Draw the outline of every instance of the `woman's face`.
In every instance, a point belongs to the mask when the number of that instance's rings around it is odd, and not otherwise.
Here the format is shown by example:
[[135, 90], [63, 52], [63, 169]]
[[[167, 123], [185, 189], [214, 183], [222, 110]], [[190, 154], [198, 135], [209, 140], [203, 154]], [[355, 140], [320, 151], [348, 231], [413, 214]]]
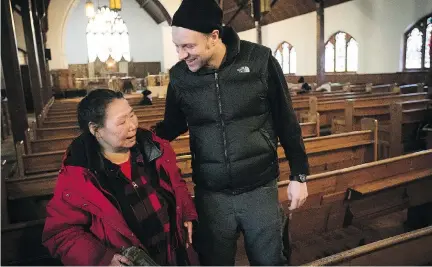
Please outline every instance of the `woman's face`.
[[128, 149], [135, 145], [136, 141], [136, 133], [138, 125], [138, 120], [132, 108], [126, 99], [114, 99], [107, 107], [105, 113], [105, 119], [104, 126], [98, 129], [96, 135], [99, 142], [104, 149], [111, 152], [119, 151], [124, 149]]

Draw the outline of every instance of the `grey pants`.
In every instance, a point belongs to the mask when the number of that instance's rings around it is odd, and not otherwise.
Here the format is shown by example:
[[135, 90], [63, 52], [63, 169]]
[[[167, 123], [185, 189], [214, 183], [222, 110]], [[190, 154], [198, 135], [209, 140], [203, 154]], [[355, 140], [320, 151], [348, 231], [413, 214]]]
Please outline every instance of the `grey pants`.
[[202, 265], [234, 265], [238, 239], [241, 231], [244, 235], [245, 247], [248, 258], [251, 265], [282, 265], [286, 264], [286, 259], [283, 254], [283, 246], [282, 242], [283, 226], [285, 219], [284, 215], [278, 203], [278, 196], [277, 185], [276, 180], [267, 184], [252, 191], [237, 195], [230, 195], [222, 193], [215, 193], [195, 188], [195, 202], [199, 218], [199, 222], [196, 236], [195, 247], [200, 255], [200, 260]]

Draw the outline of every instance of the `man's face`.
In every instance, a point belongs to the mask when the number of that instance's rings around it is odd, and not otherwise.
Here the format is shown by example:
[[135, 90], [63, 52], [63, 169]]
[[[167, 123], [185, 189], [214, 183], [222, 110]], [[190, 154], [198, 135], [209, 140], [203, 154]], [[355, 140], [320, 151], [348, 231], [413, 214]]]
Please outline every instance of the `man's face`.
[[193, 72], [197, 71], [204, 66], [206, 66], [213, 55], [214, 51], [214, 46], [212, 42], [213, 37], [205, 35], [205, 34], [187, 29], [180, 27], [172, 26], [172, 37], [178, 54], [179, 60], [184, 60], [188, 66], [189, 69]]

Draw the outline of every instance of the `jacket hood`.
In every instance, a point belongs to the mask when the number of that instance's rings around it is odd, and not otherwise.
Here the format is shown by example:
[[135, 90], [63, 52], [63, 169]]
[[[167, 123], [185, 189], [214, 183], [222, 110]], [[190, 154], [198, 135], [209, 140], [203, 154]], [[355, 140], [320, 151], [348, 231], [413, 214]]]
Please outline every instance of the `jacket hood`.
[[[77, 166], [85, 168], [95, 172], [105, 171], [104, 157], [102, 155], [100, 145], [94, 136], [90, 133], [83, 133], [74, 140], [68, 148], [64, 157], [63, 166]], [[136, 136], [136, 143], [132, 148], [132, 150], [139, 151], [143, 158], [137, 160], [138, 162], [145, 160], [146, 162], [150, 162], [160, 157], [162, 153], [159, 147], [159, 143], [153, 140], [153, 132], [143, 129], [138, 129]]]

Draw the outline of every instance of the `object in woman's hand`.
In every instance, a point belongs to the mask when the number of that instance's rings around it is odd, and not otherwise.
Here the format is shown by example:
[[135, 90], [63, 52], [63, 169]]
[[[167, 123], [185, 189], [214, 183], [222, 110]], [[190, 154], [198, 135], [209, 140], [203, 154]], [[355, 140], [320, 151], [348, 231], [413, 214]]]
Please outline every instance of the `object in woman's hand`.
[[122, 255], [128, 258], [132, 261], [134, 266], [160, 266], [149, 256], [148, 252], [140, 248], [134, 246], [121, 250], [121, 255]]

